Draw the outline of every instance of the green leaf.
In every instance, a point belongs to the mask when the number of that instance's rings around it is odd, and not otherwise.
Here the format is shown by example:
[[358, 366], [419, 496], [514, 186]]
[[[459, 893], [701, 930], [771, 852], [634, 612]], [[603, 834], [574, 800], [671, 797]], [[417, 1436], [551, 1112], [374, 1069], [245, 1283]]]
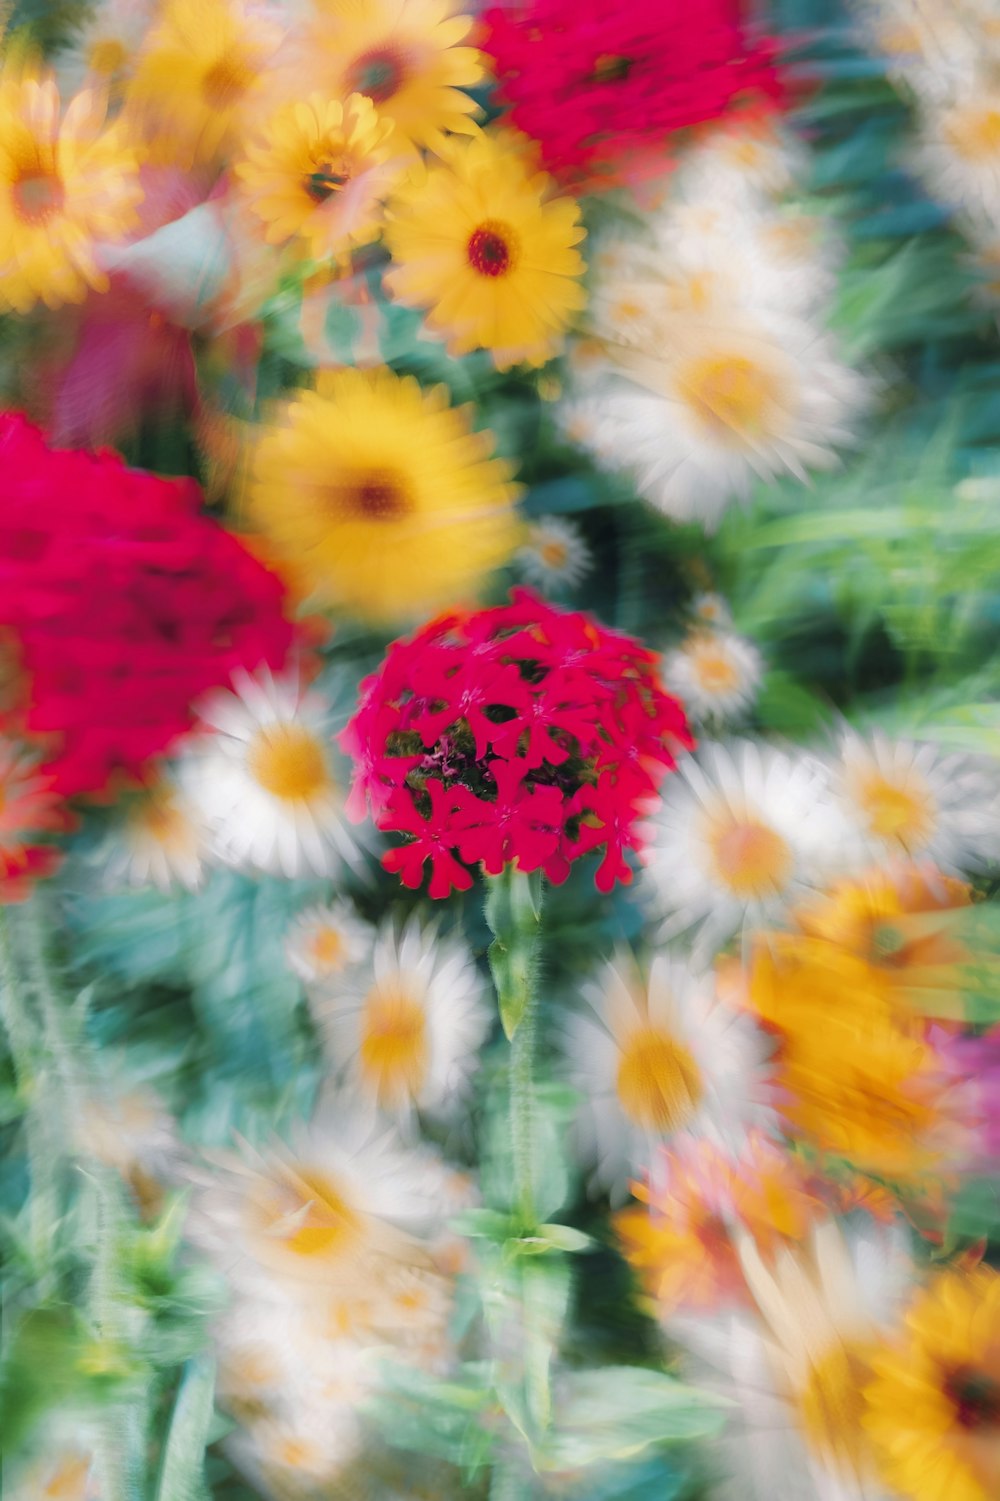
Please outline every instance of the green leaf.
[[204, 1453], [214, 1416], [215, 1362], [206, 1354], [188, 1363], [181, 1380], [166, 1440], [164, 1445], [155, 1501], [197, 1501], [204, 1489], [203, 1475]]
[[713, 1436], [723, 1426], [725, 1401], [682, 1384], [665, 1374], [649, 1369], [623, 1366], [603, 1368], [565, 1376], [557, 1393], [552, 1432], [534, 1454], [536, 1466], [542, 1470], [573, 1469], [602, 1461], [627, 1459], [655, 1444], [692, 1441]]

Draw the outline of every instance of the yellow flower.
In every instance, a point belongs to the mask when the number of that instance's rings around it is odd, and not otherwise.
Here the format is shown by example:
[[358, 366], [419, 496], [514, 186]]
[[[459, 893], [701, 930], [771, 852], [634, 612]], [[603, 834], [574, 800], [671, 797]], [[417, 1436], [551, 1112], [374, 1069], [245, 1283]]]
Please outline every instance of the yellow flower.
[[53, 78], [13, 59], [0, 72], [0, 310], [28, 311], [39, 300], [51, 307], [82, 300], [89, 286], [102, 291], [108, 283], [93, 254], [96, 241], [116, 239], [136, 221], [135, 209], [142, 197], [136, 153], [120, 124], [105, 126], [105, 106], [102, 97], [87, 90], [74, 96], [60, 121], [60, 98]]
[[280, 107], [267, 123], [262, 141], [247, 146], [246, 159], [235, 168], [246, 190], [251, 210], [266, 225], [265, 239], [274, 245], [297, 237], [314, 259], [346, 258], [352, 246], [371, 242], [380, 231], [383, 200], [402, 164], [392, 145], [393, 123], [378, 116], [369, 100], [355, 93], [343, 104], [315, 92], [306, 99], [293, 100]]
[[194, 162], [210, 162], [231, 145], [239, 132], [246, 102], [258, 87], [267, 64], [282, 38], [282, 30], [243, 0], [165, 0], [158, 25], [153, 30], [126, 96], [126, 111], [144, 131], [154, 159], [189, 168]]
[[918, 1295], [906, 1319], [906, 1333], [898, 1346], [874, 1357], [872, 1364], [876, 1377], [865, 1390], [867, 1409], [865, 1424], [886, 1482], [900, 1495], [918, 1501], [994, 1501], [1000, 1491], [1000, 1273], [982, 1266], [972, 1271], [947, 1270]]
[[467, 133], [476, 129], [469, 117], [478, 110], [474, 100], [462, 91], [478, 84], [485, 76], [481, 54], [475, 47], [459, 45], [472, 29], [473, 17], [453, 14], [453, 0], [316, 0], [316, 19], [306, 30], [301, 67], [310, 86], [317, 86], [326, 97], [344, 99], [354, 92], [368, 97], [382, 117], [394, 123], [398, 140], [438, 149], [448, 132]]
[[371, 371], [348, 369], [321, 373], [314, 392], [302, 392], [287, 402], [259, 437], [252, 462], [248, 501], [251, 520], [267, 538], [278, 561], [299, 587], [366, 619], [396, 620], [459, 600], [490, 570], [506, 563], [521, 540], [513, 506], [517, 493], [509, 463], [492, 457], [493, 435], [472, 430], [467, 409], [451, 408], [443, 385], [424, 391], [415, 380], [382, 368]]
[[482, 136], [452, 148], [445, 162], [416, 169], [390, 205], [386, 241], [395, 265], [385, 275], [386, 286], [401, 303], [427, 310], [428, 327], [446, 338], [450, 353], [459, 355], [481, 347], [489, 350], [500, 370], [521, 362], [541, 366], [559, 350], [566, 327], [586, 301], [579, 279], [586, 267], [576, 246], [585, 237], [578, 204], [570, 197], [554, 197], [555, 185], [546, 174], [532, 171], [523, 153], [505, 137]]

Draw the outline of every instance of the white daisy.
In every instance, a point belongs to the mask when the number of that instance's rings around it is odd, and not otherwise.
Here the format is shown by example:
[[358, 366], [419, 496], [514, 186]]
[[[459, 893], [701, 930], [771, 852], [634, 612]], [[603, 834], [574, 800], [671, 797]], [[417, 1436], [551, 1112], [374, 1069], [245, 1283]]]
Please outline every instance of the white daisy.
[[6, 1501], [101, 1501], [107, 1494], [101, 1471], [99, 1443], [100, 1431], [98, 1422], [66, 1408], [49, 1410], [31, 1432], [28, 1444], [16, 1453], [4, 1453], [3, 1494]]
[[838, 759], [832, 774], [836, 797], [860, 845], [858, 858], [912, 860], [925, 859], [952, 873], [977, 868], [1000, 857], [1000, 767], [991, 759], [963, 753], [946, 753], [933, 743], [891, 739], [879, 731], [866, 738], [849, 729], [841, 737]]
[[593, 564], [591, 554], [578, 529], [573, 523], [554, 517], [545, 517], [528, 525], [526, 542], [517, 555], [523, 575], [529, 583], [543, 590], [555, 592], [561, 589], [574, 587], [591, 571]]
[[991, 223], [1000, 223], [1000, 89], [993, 76], [976, 67], [972, 69], [953, 99], [927, 108], [914, 154], [914, 166], [936, 197], [956, 208], [985, 215]]
[[177, 1179], [183, 1158], [183, 1148], [176, 1122], [156, 1092], [148, 1086], [136, 1085], [89, 1094], [79, 1101], [73, 1124], [74, 1145], [82, 1158], [96, 1160], [118, 1171], [141, 1204], [152, 1208], [158, 1205], [166, 1186]]
[[71, 41], [54, 56], [54, 67], [63, 98], [85, 87], [108, 88], [113, 93], [121, 89], [131, 72], [153, 13], [151, 0], [101, 0], [91, 9]]
[[664, 915], [663, 937], [698, 928], [697, 953], [707, 958], [745, 925], [760, 926], [780, 916], [784, 909], [843, 868], [849, 857], [850, 833], [831, 796], [827, 771], [814, 756], [793, 756], [771, 746], [744, 740], [728, 744], [704, 743], [696, 756], [686, 757], [664, 788], [660, 811], [653, 817], [645, 880], [658, 910]]
[[314, 996], [314, 1008], [327, 1040], [332, 1063], [364, 1099], [403, 1121], [415, 1109], [436, 1112], [456, 1103], [467, 1090], [471, 1074], [478, 1065], [478, 1050], [493, 1025], [495, 1009], [466, 944], [454, 938], [439, 939], [434, 928], [413, 919], [399, 932], [385, 927], [375, 942], [370, 964], [358, 967], [336, 986]]
[[736, 1404], [718, 1452], [719, 1501], [798, 1501], [807, 1496], [827, 1501], [889, 1501], [873, 1474], [862, 1422], [866, 1347], [891, 1328], [914, 1273], [906, 1233], [897, 1225], [883, 1226], [860, 1216], [821, 1224], [803, 1246], [785, 1246], [767, 1263], [747, 1235], [740, 1240], [739, 1255], [758, 1312], [707, 1319], [685, 1316], [671, 1320], [668, 1332], [690, 1352], [688, 1378]]
[[200, 1189], [188, 1223], [190, 1238], [211, 1255], [235, 1287], [259, 1291], [261, 1278], [276, 1278], [289, 1292], [319, 1286], [348, 1306], [376, 1283], [405, 1267], [430, 1265], [430, 1255], [420, 1239], [436, 1226], [448, 1178], [442, 1164], [429, 1150], [403, 1147], [393, 1133], [341, 1105], [322, 1107], [311, 1124], [299, 1127], [288, 1147], [277, 1144], [260, 1152], [244, 1141], [240, 1152], [204, 1154], [216, 1171], [191, 1174]]
[[725, 628], [732, 624], [732, 615], [727, 601], [718, 593], [706, 591], [695, 595], [691, 602], [690, 608], [695, 620], [704, 626]]
[[665, 680], [680, 698], [690, 716], [696, 721], [704, 723], [728, 722], [739, 716], [753, 704], [763, 675], [763, 663], [759, 652], [751, 641], [732, 632], [717, 629], [694, 631], [675, 649], [665, 655], [663, 666]]
[[595, 1181], [622, 1199], [630, 1178], [648, 1161], [657, 1143], [682, 1130], [738, 1145], [750, 1126], [774, 1131], [777, 1119], [770, 1098], [770, 1042], [748, 1016], [732, 1010], [718, 999], [711, 976], [697, 976], [664, 955], [653, 959], [646, 979], [628, 956], [609, 963], [598, 980], [584, 991], [592, 1013], [580, 1012], [569, 1019], [567, 1044], [571, 1080], [583, 1097], [579, 1130], [582, 1151], [595, 1167]]
[[657, 350], [640, 350], [618, 345], [610, 351], [623, 378], [606, 382], [590, 399], [592, 409], [602, 403], [593, 441], [583, 440], [599, 459], [631, 474], [640, 494], [673, 520], [698, 522], [711, 531], [733, 499], [747, 499], [754, 482], [787, 472], [807, 483], [809, 470], [835, 467], [837, 449], [851, 442], [851, 422], [862, 403], [865, 382], [838, 359], [827, 339], [805, 320], [770, 314], [741, 320], [688, 316], [669, 320]]
[[233, 688], [209, 695], [199, 708], [203, 734], [191, 754], [187, 768], [188, 784], [207, 830], [213, 854], [226, 864], [296, 877], [311, 871], [320, 876], [332, 874], [342, 860], [358, 865], [359, 850], [345, 823], [344, 806], [349, 776], [341, 769], [327, 722], [329, 707], [320, 697], [301, 690], [294, 677], [276, 678], [265, 668], [253, 677], [242, 671], [234, 675]]
[[300, 1401], [275, 1414], [260, 1415], [227, 1438], [226, 1451], [234, 1466], [252, 1483], [274, 1497], [315, 1495], [318, 1488], [329, 1487], [360, 1455], [364, 1440], [359, 1407], [353, 1402], [318, 1399], [311, 1402]]
[[290, 969], [308, 984], [319, 984], [328, 982], [365, 958], [371, 949], [374, 935], [371, 925], [360, 919], [347, 901], [340, 901], [327, 905], [313, 905], [298, 915], [289, 927], [285, 942], [286, 956]]
[[206, 832], [198, 807], [184, 788], [182, 770], [178, 776], [166, 773], [132, 800], [113, 829], [102, 855], [106, 879], [110, 886], [154, 886], [165, 892], [176, 886], [197, 891], [205, 877], [205, 859], [208, 853]]
[[736, 209], [776, 201], [796, 188], [806, 178], [809, 168], [809, 153], [803, 142], [781, 124], [779, 117], [771, 115], [752, 119], [746, 116], [719, 123], [685, 152], [671, 185], [671, 200], [690, 201], [704, 200], [728, 203]]

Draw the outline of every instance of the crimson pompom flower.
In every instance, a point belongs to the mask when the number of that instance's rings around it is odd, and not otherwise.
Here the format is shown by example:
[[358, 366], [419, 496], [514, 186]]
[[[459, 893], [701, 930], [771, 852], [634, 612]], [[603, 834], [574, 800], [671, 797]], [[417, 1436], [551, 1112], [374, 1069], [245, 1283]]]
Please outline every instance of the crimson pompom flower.
[[675, 766], [675, 751], [694, 747], [683, 708], [658, 681], [656, 655], [630, 637], [603, 628], [588, 615], [555, 610], [527, 590], [518, 589], [507, 606], [437, 618], [412, 637], [392, 644], [379, 672], [363, 681], [359, 708], [338, 739], [356, 765], [349, 813], [360, 820], [369, 804], [378, 827], [408, 836], [382, 860], [409, 888], [419, 887], [429, 861], [431, 898], [471, 887], [470, 865], [480, 864], [492, 876], [512, 861], [525, 873], [540, 870], [555, 884], [566, 880], [572, 861], [595, 850], [602, 854], [594, 880], [601, 891], [632, 878], [625, 854], [641, 847], [640, 820], [653, 807], [660, 782]]
[[617, 184], [656, 160], [662, 169], [664, 144], [675, 132], [719, 118], [738, 98], [781, 100], [782, 92], [768, 43], [752, 40], [742, 22], [740, 0], [656, 0], [652, 3], [615, 6], [598, 0], [516, 0], [486, 10], [484, 49], [492, 56], [501, 100], [507, 104], [514, 124], [538, 143], [545, 167], [555, 176], [586, 189]]
[[190, 704], [204, 692], [227, 682], [236, 668], [283, 667], [294, 630], [284, 614], [282, 585], [243, 545], [200, 510], [201, 495], [194, 481], [166, 479], [128, 468], [115, 453], [51, 450], [40, 431], [16, 413], [0, 414], [0, 630], [11, 635], [27, 683], [22, 728], [46, 746], [44, 771], [52, 790], [64, 796], [103, 791], [115, 775], [138, 776], [149, 759], [166, 750], [192, 723]]

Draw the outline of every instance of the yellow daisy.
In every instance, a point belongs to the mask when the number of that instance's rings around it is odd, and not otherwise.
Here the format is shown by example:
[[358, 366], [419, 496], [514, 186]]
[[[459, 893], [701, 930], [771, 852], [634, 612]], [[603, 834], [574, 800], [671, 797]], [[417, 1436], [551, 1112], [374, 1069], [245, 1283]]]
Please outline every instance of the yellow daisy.
[[947, 1270], [918, 1295], [906, 1318], [906, 1334], [898, 1346], [873, 1358], [875, 1378], [865, 1390], [867, 1409], [865, 1424], [885, 1479], [897, 1494], [918, 1501], [992, 1501], [1000, 1492], [1000, 1273], [982, 1266], [972, 1271]]
[[135, 209], [142, 197], [136, 152], [120, 123], [105, 127], [105, 106], [99, 95], [85, 90], [74, 97], [61, 119], [59, 91], [52, 77], [14, 59], [0, 72], [0, 310], [28, 311], [39, 300], [51, 307], [82, 300], [88, 287], [103, 290], [108, 282], [94, 255], [96, 242], [116, 239], [136, 221]]
[[259, 436], [253, 457], [248, 498], [250, 519], [265, 536], [275, 556], [298, 587], [365, 619], [394, 620], [454, 602], [473, 588], [482, 576], [509, 560], [520, 540], [511, 464], [492, 457], [493, 435], [472, 429], [467, 409], [451, 407], [444, 386], [423, 390], [415, 380], [382, 368], [369, 371], [346, 369], [320, 373], [315, 391], [298, 393]]
[[453, 0], [315, 0], [316, 19], [305, 29], [302, 61], [307, 79], [329, 97], [343, 99], [356, 92], [369, 98], [382, 117], [394, 123], [399, 140], [436, 149], [444, 142], [446, 132], [467, 133], [476, 129], [470, 118], [478, 110], [474, 100], [463, 91], [480, 83], [484, 76], [483, 58], [477, 48], [461, 44], [473, 27], [473, 17], [454, 14]]
[[246, 158], [235, 169], [245, 188], [251, 210], [265, 224], [265, 240], [275, 245], [297, 237], [315, 259], [344, 258], [353, 246], [368, 243], [379, 234], [384, 196], [403, 164], [392, 148], [393, 122], [378, 117], [369, 99], [354, 93], [344, 104], [317, 93], [283, 104], [268, 121], [262, 140], [247, 147]]
[[246, 0], [165, 0], [158, 25], [152, 30], [126, 97], [126, 110], [142, 128], [154, 159], [186, 167], [196, 162], [211, 162], [238, 137], [247, 100], [258, 88], [266, 68], [283, 37], [282, 29]]
[[578, 204], [572, 198], [555, 196], [555, 185], [545, 173], [533, 172], [524, 153], [506, 136], [483, 136], [453, 147], [446, 161], [416, 169], [390, 205], [386, 241], [395, 265], [385, 275], [386, 286], [401, 303], [427, 310], [427, 325], [447, 339], [449, 351], [457, 356], [478, 348], [488, 349], [500, 370], [522, 362], [541, 366], [559, 350], [566, 327], [586, 301], [580, 278], [586, 266], [576, 246], [585, 237]]

